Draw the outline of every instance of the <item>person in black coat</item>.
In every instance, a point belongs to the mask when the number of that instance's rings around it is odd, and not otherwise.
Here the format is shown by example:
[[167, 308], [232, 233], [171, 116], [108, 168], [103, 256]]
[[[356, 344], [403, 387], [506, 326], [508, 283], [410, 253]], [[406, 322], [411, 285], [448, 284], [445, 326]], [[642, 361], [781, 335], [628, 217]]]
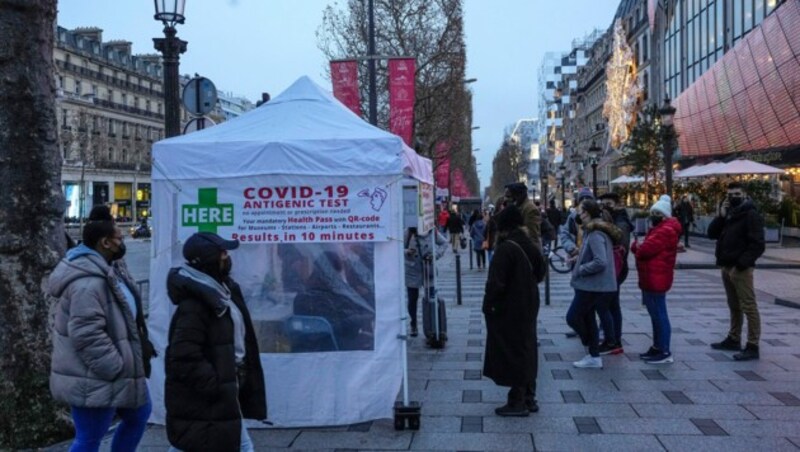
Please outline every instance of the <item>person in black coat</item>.
[[543, 257], [529, 237], [524, 227], [522, 213], [514, 206], [508, 206], [496, 216], [497, 234], [494, 256], [490, 264], [482, 308], [487, 326], [487, 336], [483, 374], [493, 380], [497, 385], [510, 387], [507, 404], [494, 410], [499, 416], [527, 416], [531, 412], [538, 412], [535, 394], [538, 365], [538, 353], [536, 325], [540, 303], [537, 282], [543, 277], [545, 266]]
[[267, 408], [264, 378], [253, 324], [238, 284], [229, 275], [232, 264], [227, 252], [238, 247], [240, 242], [225, 240], [213, 233], [199, 232], [188, 238], [182, 251], [188, 265], [170, 269], [167, 279], [168, 295], [177, 308], [171, 320], [165, 366], [166, 375], [165, 396], [167, 434], [170, 444], [175, 448], [186, 451], [229, 451], [252, 450], [252, 444], [242, 419], [266, 420]]

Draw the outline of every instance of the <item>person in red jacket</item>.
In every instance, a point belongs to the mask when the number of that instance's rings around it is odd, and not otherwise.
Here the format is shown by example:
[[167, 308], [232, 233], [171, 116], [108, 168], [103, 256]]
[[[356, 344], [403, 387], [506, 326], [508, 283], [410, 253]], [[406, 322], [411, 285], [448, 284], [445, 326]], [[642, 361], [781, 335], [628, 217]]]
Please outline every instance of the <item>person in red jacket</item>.
[[447, 209], [446, 208], [442, 208], [439, 213], [437, 218], [440, 231], [443, 235], [446, 231], [446, 228], [447, 222], [449, 218], [449, 213]]
[[650, 210], [650, 219], [652, 226], [641, 245], [636, 242], [631, 246], [631, 251], [635, 256], [639, 279], [639, 286], [642, 291], [642, 298], [651, 318], [654, 344], [646, 353], [640, 354], [640, 358], [650, 364], [672, 363], [673, 359], [670, 349], [671, 328], [666, 307], [666, 293], [672, 286], [678, 246], [682, 230], [680, 222], [671, 216], [671, 198], [663, 194]]

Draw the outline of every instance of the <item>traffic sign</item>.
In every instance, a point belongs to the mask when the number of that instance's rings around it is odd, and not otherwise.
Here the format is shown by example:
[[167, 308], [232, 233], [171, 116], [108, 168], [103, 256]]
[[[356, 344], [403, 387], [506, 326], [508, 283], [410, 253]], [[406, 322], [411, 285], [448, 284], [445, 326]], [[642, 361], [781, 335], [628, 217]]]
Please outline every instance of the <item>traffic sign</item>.
[[196, 116], [201, 116], [209, 113], [215, 108], [217, 101], [217, 91], [212, 81], [204, 77], [195, 77], [185, 85], [182, 98], [184, 106], [189, 113]]

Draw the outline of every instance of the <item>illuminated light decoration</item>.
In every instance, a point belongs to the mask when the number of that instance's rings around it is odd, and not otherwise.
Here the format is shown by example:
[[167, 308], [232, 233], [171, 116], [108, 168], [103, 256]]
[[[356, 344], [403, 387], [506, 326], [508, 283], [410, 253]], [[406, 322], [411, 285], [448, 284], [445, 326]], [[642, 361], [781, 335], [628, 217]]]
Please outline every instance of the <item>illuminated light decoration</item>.
[[617, 19], [614, 24], [613, 41], [613, 51], [610, 59], [606, 67], [606, 98], [603, 109], [603, 117], [608, 120], [609, 136], [609, 142], [612, 148], [618, 148], [628, 140], [631, 129], [635, 123], [638, 106], [638, 100], [642, 93], [642, 88], [638, 79], [635, 56], [627, 42], [626, 33], [621, 19]]

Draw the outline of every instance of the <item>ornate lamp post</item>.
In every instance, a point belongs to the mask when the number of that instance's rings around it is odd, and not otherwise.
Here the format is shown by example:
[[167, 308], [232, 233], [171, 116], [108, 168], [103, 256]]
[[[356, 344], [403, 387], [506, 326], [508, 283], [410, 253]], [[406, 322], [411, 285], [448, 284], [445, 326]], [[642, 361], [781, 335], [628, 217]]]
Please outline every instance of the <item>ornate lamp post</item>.
[[674, 125], [673, 121], [676, 110], [671, 104], [670, 98], [667, 95], [662, 106], [659, 110], [661, 120], [663, 141], [663, 150], [665, 169], [665, 183], [666, 193], [672, 200], [672, 166], [673, 164], [672, 159], [674, 151]]
[[592, 189], [594, 197], [598, 196], [597, 179], [597, 173], [598, 159], [602, 150], [596, 144], [593, 140], [591, 145], [587, 151], [587, 155], [589, 156], [592, 169]]
[[181, 105], [180, 98], [179, 65], [180, 54], [186, 52], [187, 42], [177, 38], [175, 24], [184, 24], [184, 16], [185, 0], [154, 0], [155, 8], [154, 18], [162, 22], [165, 26], [164, 31], [165, 38], [153, 38], [155, 50], [162, 52], [164, 77], [163, 88], [164, 98], [165, 134], [167, 138], [180, 135], [181, 131], [180, 122]]

